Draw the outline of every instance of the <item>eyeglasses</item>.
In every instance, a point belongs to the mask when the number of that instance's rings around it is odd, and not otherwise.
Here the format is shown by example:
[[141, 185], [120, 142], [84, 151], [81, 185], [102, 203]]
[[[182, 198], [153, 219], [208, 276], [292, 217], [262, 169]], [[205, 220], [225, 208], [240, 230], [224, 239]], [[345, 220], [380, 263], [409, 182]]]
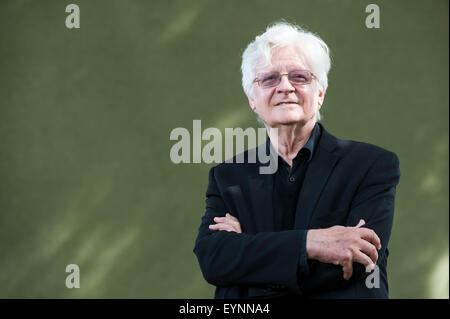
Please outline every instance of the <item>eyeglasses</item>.
[[295, 85], [305, 85], [310, 84], [315, 76], [313, 73], [307, 70], [294, 70], [287, 73], [280, 74], [279, 72], [271, 72], [258, 74], [253, 82], [258, 82], [259, 85], [264, 88], [269, 88], [277, 86], [280, 84], [282, 76], [287, 75], [290, 82]]

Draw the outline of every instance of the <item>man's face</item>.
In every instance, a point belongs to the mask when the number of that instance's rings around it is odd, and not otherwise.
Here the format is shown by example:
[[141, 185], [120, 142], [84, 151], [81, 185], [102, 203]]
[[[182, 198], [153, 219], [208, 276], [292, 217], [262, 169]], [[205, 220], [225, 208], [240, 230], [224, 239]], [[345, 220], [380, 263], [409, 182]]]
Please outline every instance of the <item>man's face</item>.
[[[297, 123], [303, 126], [317, 121], [315, 117], [317, 108], [323, 103], [324, 91], [314, 77], [310, 84], [292, 84], [285, 74], [277, 86], [266, 88], [260, 86], [258, 82], [253, 83], [253, 94], [249, 98], [250, 107], [257, 112], [260, 118], [270, 127], [277, 127], [281, 125], [289, 125]], [[255, 73], [260, 74], [275, 71], [282, 74], [295, 70], [311, 70], [306, 61], [298, 51], [291, 47], [282, 47], [273, 52], [271, 64], [263, 68], [257, 68]]]

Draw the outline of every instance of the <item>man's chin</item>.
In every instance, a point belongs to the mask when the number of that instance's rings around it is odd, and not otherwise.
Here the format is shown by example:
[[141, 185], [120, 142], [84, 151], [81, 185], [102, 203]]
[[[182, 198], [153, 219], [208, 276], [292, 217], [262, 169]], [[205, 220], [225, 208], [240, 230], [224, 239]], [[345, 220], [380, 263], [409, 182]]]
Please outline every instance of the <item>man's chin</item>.
[[284, 116], [274, 119], [274, 121], [272, 121], [278, 125], [295, 125], [297, 124], [306, 122], [304, 116], [300, 115], [292, 115], [288, 116]]

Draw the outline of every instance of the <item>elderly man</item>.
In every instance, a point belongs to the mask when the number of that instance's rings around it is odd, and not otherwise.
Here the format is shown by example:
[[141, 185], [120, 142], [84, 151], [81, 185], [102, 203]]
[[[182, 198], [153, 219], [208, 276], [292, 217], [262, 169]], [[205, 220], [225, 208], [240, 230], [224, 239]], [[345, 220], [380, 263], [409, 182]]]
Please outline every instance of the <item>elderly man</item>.
[[242, 83], [251, 108], [265, 125], [269, 137], [266, 144], [258, 146], [275, 150], [279, 168], [272, 174], [261, 174], [259, 168], [264, 164], [259, 160], [255, 163], [223, 163], [211, 169], [206, 194], [206, 211], [202, 219], [194, 249], [204, 276], [209, 283], [216, 286], [215, 298], [273, 298], [282, 297], [305, 298], [388, 298], [388, 287], [386, 270], [388, 253], [387, 248], [393, 221], [395, 192], [399, 179], [399, 163], [396, 155], [379, 147], [363, 143], [338, 139], [326, 131], [318, 121], [328, 83], [327, 76], [330, 66], [329, 47], [317, 36], [289, 23], [279, 23], [269, 27], [248, 46], [243, 55], [242, 66]]

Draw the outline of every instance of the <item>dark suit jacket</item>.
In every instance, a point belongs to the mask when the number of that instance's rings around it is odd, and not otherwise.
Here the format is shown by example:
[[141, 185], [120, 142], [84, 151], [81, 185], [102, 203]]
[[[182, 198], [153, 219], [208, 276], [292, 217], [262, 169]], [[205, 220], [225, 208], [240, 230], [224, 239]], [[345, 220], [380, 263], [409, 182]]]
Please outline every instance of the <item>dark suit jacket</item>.
[[[388, 287], [386, 269], [388, 254], [387, 248], [393, 221], [394, 203], [396, 188], [400, 176], [398, 159], [396, 155], [379, 147], [364, 143], [338, 139], [329, 133], [321, 126], [322, 132], [317, 148], [307, 170], [297, 205], [294, 230], [274, 232], [272, 199], [273, 175], [259, 173], [260, 163], [223, 163], [211, 169], [209, 175], [209, 183], [206, 194], [206, 211], [201, 221], [194, 249], [205, 280], [216, 287], [215, 298], [241, 298], [262, 297], [286, 291], [300, 298], [388, 298]], [[367, 289], [365, 282], [368, 275], [361, 264], [354, 263], [353, 277], [347, 281], [343, 279], [342, 267], [308, 259], [308, 267], [301, 269], [299, 265], [300, 254], [306, 254], [306, 246], [301, 244], [309, 229], [327, 228], [335, 225], [354, 226], [363, 218], [367, 227], [374, 230], [382, 241], [377, 264], [379, 271], [379, 288]], [[210, 231], [208, 225], [214, 224], [213, 217], [223, 216], [228, 212], [239, 219], [243, 234], [224, 231]]]

